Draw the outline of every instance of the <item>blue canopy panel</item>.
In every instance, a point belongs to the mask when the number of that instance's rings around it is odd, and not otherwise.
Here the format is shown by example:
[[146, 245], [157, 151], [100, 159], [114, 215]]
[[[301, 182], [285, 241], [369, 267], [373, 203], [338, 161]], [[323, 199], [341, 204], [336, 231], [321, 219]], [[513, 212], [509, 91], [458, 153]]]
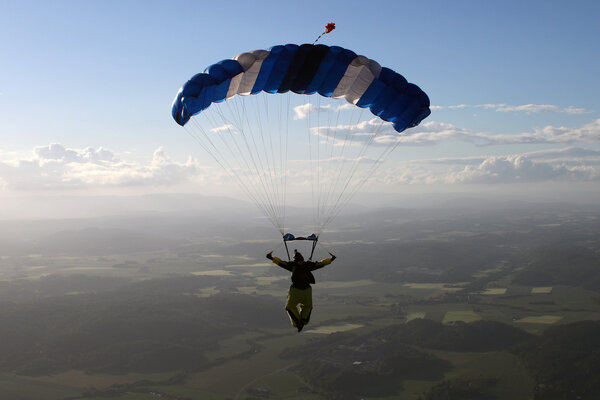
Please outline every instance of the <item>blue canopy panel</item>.
[[303, 45], [288, 44], [275, 46], [268, 50], [257, 50], [240, 54], [230, 60], [224, 60], [207, 68], [204, 72], [194, 76], [184, 84], [175, 97], [172, 107], [172, 116], [179, 125], [185, 125], [193, 115], [200, 113], [214, 103], [239, 95], [257, 94], [263, 91], [270, 93], [284, 93], [290, 91], [300, 94], [312, 94], [317, 93], [326, 97], [343, 98], [361, 108], [369, 108], [373, 114], [393, 124], [395, 130], [399, 132], [417, 125], [431, 113], [429, 98], [418, 86], [407, 82], [403, 76], [388, 68], [382, 67], [375, 61], [359, 55], [350, 50], [335, 46], [303, 44]]

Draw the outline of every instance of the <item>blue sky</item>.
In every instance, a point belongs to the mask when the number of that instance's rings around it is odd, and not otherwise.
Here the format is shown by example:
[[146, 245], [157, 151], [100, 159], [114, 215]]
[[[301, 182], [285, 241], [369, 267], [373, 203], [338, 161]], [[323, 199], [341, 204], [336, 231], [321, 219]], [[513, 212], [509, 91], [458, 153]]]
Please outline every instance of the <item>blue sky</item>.
[[170, 104], [177, 90], [188, 78], [213, 63], [248, 50], [267, 48], [275, 44], [312, 42], [328, 22], [335, 21], [338, 29], [323, 38], [322, 43], [349, 48], [401, 73], [429, 93], [433, 113], [391, 157], [387, 173], [397, 177], [387, 189], [394, 191], [449, 188], [510, 187], [518, 191], [527, 188], [513, 184], [527, 182], [549, 190], [571, 184], [583, 191], [597, 191], [600, 180], [600, 44], [600, 1], [371, 1], [344, 1], [226, 1], [221, 3], [196, 1], [26, 1], [0, 2], [0, 195], [89, 192], [132, 193], [172, 191], [204, 191], [213, 184], [198, 177], [209, 159], [171, 119]]

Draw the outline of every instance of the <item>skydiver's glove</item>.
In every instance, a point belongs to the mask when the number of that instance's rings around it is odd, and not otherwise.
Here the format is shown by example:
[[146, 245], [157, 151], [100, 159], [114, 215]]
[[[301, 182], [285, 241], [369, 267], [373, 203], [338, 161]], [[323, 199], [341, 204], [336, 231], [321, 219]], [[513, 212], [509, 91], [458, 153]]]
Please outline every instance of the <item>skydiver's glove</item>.
[[268, 253], [267, 252], [266, 258], [270, 259], [271, 260], [273, 259], [272, 252], [272, 251]]
[[337, 257], [331, 253], [329, 253], [331, 257], [331, 261], [333, 262]]

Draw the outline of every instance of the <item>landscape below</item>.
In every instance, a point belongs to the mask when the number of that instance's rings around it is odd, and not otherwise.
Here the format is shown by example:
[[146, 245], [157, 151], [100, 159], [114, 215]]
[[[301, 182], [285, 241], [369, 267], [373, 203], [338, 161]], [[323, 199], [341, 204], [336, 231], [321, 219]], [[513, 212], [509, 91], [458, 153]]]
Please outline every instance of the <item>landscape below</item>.
[[319, 258], [334, 250], [338, 258], [332, 265], [317, 272], [313, 290], [315, 306], [310, 324], [299, 334], [291, 328], [283, 307], [290, 279], [287, 272], [269, 263], [263, 256], [268, 250], [283, 255], [283, 247], [259, 219], [211, 214], [141, 216], [55, 221], [5, 221], [0, 229], [0, 282], [0, 397], [18, 399], [248, 399], [435, 399], [458, 398], [495, 399], [534, 399], [595, 398], [600, 396], [600, 246], [600, 208], [590, 206], [517, 204], [493, 207], [449, 206], [423, 210], [391, 209], [367, 211], [340, 217], [317, 251]]

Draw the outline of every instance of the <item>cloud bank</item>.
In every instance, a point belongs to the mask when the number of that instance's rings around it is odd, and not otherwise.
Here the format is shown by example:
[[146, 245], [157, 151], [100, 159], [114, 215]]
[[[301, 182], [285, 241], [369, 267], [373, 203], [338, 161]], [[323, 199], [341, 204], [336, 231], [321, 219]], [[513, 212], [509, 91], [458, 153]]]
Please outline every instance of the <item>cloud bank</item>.
[[556, 105], [544, 104], [529, 104], [519, 105], [495, 104], [478, 104], [476, 105], [460, 104], [458, 105], [440, 106], [434, 105], [430, 107], [433, 110], [454, 109], [477, 108], [487, 109], [499, 112], [514, 112], [537, 113], [553, 113], [576, 114], [583, 114], [592, 112], [592, 111], [582, 108], [572, 106], [564, 107], [560, 107]]
[[306, 118], [311, 114], [325, 112], [338, 112], [348, 110], [356, 110], [357, 108], [354, 104], [346, 103], [339, 105], [325, 104], [327, 105], [317, 106], [311, 103], [307, 103], [293, 107], [294, 115], [293, 119], [298, 120]]
[[444, 140], [456, 140], [465, 141], [478, 146], [527, 144], [561, 144], [584, 143], [595, 143], [600, 142], [600, 118], [577, 128], [547, 126], [533, 131], [514, 134], [493, 134], [485, 132], [474, 132], [463, 128], [459, 128], [451, 124], [435, 122], [427, 122], [401, 135], [398, 139], [402, 144], [413, 145], [432, 145]]
[[572, 147], [501, 156], [479, 156], [459, 158], [446, 158], [418, 160], [405, 163], [398, 171], [397, 183], [424, 184], [487, 184], [520, 183], [567, 182], [596, 182], [600, 180], [600, 151]]
[[[32, 156], [0, 161], [0, 191], [7, 192], [13, 191], [76, 190], [111, 188], [164, 188], [185, 185], [208, 188], [223, 184], [236, 190], [234, 182], [227, 178], [227, 174], [219, 169], [201, 165], [198, 160], [189, 157], [184, 163], [171, 159], [161, 147], [155, 150], [151, 158], [144, 162], [121, 159], [108, 149], [90, 147], [82, 149], [67, 148], [59, 143], [33, 148]], [[540, 151], [503, 155], [426, 159], [384, 163], [369, 180], [376, 184], [496, 184], [542, 182], [589, 182], [595, 185], [600, 181], [600, 151], [578, 147], [563, 147]], [[322, 159], [324, 183], [330, 174], [335, 175], [338, 167], [352, 164], [356, 160], [339, 156]], [[290, 160], [290, 179], [300, 186], [302, 182], [311, 182], [310, 169], [300, 168], [296, 165], [303, 160]], [[375, 160], [363, 155], [359, 162], [368, 170]]]
[[162, 148], [157, 149], [148, 163], [143, 163], [121, 160], [110, 150], [99, 148], [71, 149], [57, 143], [33, 148], [32, 157], [0, 161], [0, 183], [5, 190], [20, 190], [24, 191], [46, 189], [79, 189], [89, 187], [112, 187], [166, 185], [174, 185], [197, 177], [205, 173], [204, 168], [199, 165], [197, 161], [191, 158], [184, 162], [177, 162], [172, 160], [167, 156]]
[[334, 138], [341, 142], [346, 136], [351, 137], [353, 141], [368, 140], [374, 135], [378, 135], [374, 142], [383, 145], [388, 145], [394, 143], [407, 146], [430, 146], [439, 144], [446, 141], [458, 141], [467, 142], [480, 147], [499, 145], [550, 144], [561, 145], [579, 143], [600, 143], [600, 118], [576, 128], [548, 126], [529, 132], [525, 132], [514, 134], [496, 134], [485, 132], [476, 132], [447, 123], [433, 121], [427, 122], [398, 134], [389, 123], [382, 124], [378, 118], [374, 118], [368, 121], [363, 121], [354, 125], [342, 125], [335, 127], [319, 127], [312, 128], [313, 134], [326, 138]]

